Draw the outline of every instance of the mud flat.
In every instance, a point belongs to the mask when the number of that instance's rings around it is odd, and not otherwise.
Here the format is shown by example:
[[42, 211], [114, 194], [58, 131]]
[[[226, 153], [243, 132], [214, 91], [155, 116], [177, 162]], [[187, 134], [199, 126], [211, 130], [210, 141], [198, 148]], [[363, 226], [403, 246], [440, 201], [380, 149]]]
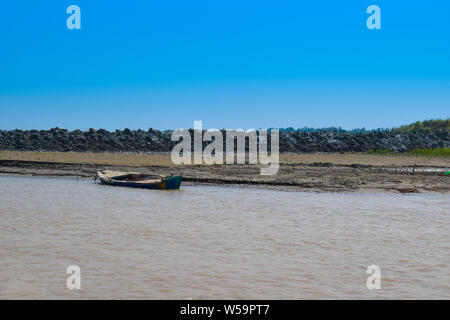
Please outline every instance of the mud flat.
[[238, 185], [244, 187], [255, 187], [299, 191], [326, 192], [394, 193], [437, 193], [450, 194], [450, 176], [445, 176], [444, 172], [450, 169], [450, 159], [446, 157], [436, 157], [432, 158], [417, 156], [391, 155], [343, 154], [281, 154], [280, 159], [280, 168], [276, 176], [261, 176], [259, 165], [188, 165], [176, 166], [171, 162], [170, 155], [165, 153], [145, 154], [55, 152], [32, 152], [0, 151], [0, 174], [14, 174], [44, 176], [70, 176], [82, 178], [94, 178], [98, 169], [103, 168], [121, 171], [135, 171], [144, 173], [173, 174], [183, 174], [185, 184]]

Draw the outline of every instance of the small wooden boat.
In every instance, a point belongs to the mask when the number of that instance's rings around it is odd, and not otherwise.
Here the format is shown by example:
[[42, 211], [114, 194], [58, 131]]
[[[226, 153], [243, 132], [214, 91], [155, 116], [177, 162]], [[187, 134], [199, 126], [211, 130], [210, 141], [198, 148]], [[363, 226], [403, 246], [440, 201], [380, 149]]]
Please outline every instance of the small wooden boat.
[[138, 188], [155, 189], [169, 190], [174, 189], [179, 189], [182, 181], [182, 176], [155, 176], [144, 174], [132, 172], [120, 172], [105, 170], [98, 170], [97, 175], [101, 183], [106, 185], [128, 187]]

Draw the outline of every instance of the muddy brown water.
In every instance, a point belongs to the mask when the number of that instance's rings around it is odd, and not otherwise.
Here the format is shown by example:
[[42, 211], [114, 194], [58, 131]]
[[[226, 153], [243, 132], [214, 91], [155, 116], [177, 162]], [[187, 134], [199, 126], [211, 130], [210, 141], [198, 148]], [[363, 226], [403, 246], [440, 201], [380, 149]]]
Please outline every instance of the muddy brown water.
[[[199, 299], [206, 298], [229, 299], [319, 299], [345, 298], [378, 299], [450, 298], [450, 196], [435, 194], [361, 194], [292, 192], [234, 187], [184, 186], [178, 191], [155, 191], [102, 186], [88, 179], [0, 176], [0, 299], [38, 298], [43, 299]], [[81, 290], [66, 289], [66, 267], [77, 264], [81, 270]], [[381, 270], [381, 290], [368, 290], [366, 269], [369, 265], [378, 265]]]

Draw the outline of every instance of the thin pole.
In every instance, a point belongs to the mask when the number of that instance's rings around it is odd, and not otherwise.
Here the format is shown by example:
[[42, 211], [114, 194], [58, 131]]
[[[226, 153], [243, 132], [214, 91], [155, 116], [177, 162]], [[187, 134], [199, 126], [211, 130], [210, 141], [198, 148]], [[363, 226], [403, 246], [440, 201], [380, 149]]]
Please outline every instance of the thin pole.
[[77, 180], [78, 182], [79, 180], [79, 178], [77, 173], [77, 169], [76, 168], [75, 163], [73, 163], [74, 168]]

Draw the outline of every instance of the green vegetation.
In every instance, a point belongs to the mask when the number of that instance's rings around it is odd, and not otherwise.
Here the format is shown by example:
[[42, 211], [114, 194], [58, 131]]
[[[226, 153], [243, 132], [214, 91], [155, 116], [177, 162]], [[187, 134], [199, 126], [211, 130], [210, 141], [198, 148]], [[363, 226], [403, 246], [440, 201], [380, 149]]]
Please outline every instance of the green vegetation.
[[397, 153], [392, 151], [391, 151], [387, 149], [381, 149], [377, 150], [369, 149], [371, 150], [367, 150], [366, 153], [369, 154], [384, 155], [388, 154]]
[[450, 155], [450, 148], [436, 148], [432, 149], [415, 149], [411, 151], [410, 150], [407, 154], [415, 156], [427, 156], [431, 157], [438, 156], [449, 157]]
[[[438, 157], [436, 156], [445, 157], [450, 157], [450, 148], [440, 148], [424, 149], [420, 149], [418, 148], [402, 154], [404, 154], [412, 156], [417, 156]], [[391, 151], [387, 149], [373, 150], [371, 149], [366, 151], [366, 154], [382, 155], [391, 154], [400, 154], [399, 152], [395, 151]]]
[[450, 133], [450, 118], [446, 119], [447, 120], [440, 119], [420, 121], [407, 125], [400, 126], [399, 128], [395, 128], [390, 131], [396, 133], [415, 132], [424, 132], [428, 133], [441, 132], [445, 132]]
[[417, 122], [391, 129], [387, 128], [367, 129], [363, 128], [345, 129], [338, 127], [333, 126], [320, 128], [308, 127], [298, 128], [296, 129], [292, 127], [284, 128], [279, 128], [280, 132], [292, 133], [293, 132], [304, 132], [308, 133], [315, 132], [323, 132], [346, 133], [357, 133], [380, 132], [405, 133], [412, 132], [422, 132], [426, 133], [445, 132], [450, 133], [450, 118], [446, 119], [434, 119], [422, 121], [417, 121]]

